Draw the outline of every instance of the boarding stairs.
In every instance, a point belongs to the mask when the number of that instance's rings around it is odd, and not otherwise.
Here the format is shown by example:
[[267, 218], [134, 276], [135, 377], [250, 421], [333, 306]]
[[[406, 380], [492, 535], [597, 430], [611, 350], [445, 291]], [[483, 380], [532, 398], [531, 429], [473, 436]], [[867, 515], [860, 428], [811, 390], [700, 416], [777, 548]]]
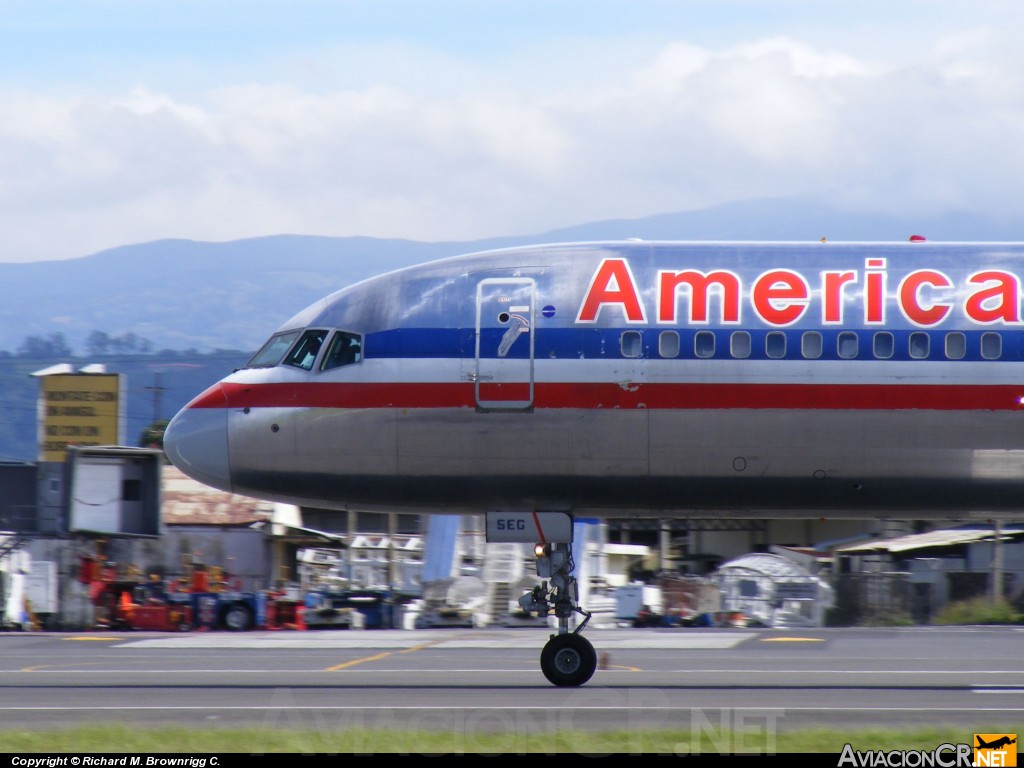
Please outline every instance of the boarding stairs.
[[487, 543], [484, 561], [483, 578], [487, 591], [487, 620], [489, 624], [503, 623], [509, 615], [509, 603], [514, 599], [518, 599], [519, 594], [513, 594], [514, 587], [522, 580], [525, 573], [525, 558], [523, 545], [515, 543]]

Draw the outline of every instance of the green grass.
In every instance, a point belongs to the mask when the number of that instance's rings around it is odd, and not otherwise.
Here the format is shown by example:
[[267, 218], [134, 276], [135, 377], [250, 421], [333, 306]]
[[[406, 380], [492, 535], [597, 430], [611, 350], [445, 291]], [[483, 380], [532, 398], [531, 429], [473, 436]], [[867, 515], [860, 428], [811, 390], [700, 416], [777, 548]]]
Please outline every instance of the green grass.
[[[124, 726], [99, 726], [54, 730], [7, 730], [0, 734], [0, 753], [60, 753], [64, 752], [136, 754], [155, 753], [428, 754], [510, 754], [533, 753], [580, 754], [711, 754], [730, 753], [779, 754], [804, 752], [839, 754], [848, 742], [856, 750], [919, 749], [929, 751], [944, 743], [971, 743], [973, 731], [967, 728], [876, 729], [855, 731], [817, 730], [768, 734], [762, 729], [747, 732], [667, 730], [605, 732], [569, 731], [546, 735], [534, 733], [460, 733], [390, 730], [299, 731], [284, 729], [233, 729], [216, 727], [143, 729]], [[985, 726], [981, 733], [1016, 733], [1015, 728]]]

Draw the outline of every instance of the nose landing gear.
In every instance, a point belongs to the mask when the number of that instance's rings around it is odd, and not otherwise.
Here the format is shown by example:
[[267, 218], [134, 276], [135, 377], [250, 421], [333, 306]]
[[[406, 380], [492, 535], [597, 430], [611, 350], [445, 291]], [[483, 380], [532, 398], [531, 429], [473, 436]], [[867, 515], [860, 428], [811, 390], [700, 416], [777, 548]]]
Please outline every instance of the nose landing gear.
[[[574, 567], [569, 543], [552, 543], [535, 547], [536, 562], [538, 576], [550, 579], [538, 586], [520, 598], [519, 603], [523, 610], [543, 615], [554, 613], [558, 620], [558, 633], [551, 636], [541, 652], [541, 668], [544, 675], [552, 684], [562, 687], [577, 687], [586, 683], [592, 676], [597, 666], [597, 656], [592, 644], [581, 634], [592, 615], [578, 606], [578, 585], [572, 574]], [[569, 631], [569, 620], [575, 612], [583, 616], [583, 620], [575, 630]]]

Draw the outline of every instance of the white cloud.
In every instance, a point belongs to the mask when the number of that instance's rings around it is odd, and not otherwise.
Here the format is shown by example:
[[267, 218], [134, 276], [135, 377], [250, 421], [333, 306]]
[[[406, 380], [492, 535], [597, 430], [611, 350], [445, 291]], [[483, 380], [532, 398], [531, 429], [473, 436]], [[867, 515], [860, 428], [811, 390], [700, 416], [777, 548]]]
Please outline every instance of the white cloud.
[[[73, 257], [114, 245], [170, 237], [219, 240], [278, 233], [456, 239], [532, 232], [604, 218], [633, 217], [751, 197], [838, 192], [845, 204], [919, 213], [951, 206], [1020, 216], [1023, 204], [1019, 189], [1024, 172], [1024, 61], [1010, 31], [979, 27], [919, 41], [896, 60], [779, 35], [714, 49], [682, 40], [647, 50], [634, 44], [616, 50], [574, 42], [571, 72], [541, 83], [537, 48], [519, 66], [511, 55], [460, 73], [452, 56], [408, 58], [360, 84], [343, 72], [334, 84], [323, 59], [316, 64], [316, 87], [283, 81], [222, 86], [187, 95], [144, 86], [112, 94], [93, 91], [0, 94], [0, 260]], [[419, 87], [438, 77], [449, 78], [435, 87]]]

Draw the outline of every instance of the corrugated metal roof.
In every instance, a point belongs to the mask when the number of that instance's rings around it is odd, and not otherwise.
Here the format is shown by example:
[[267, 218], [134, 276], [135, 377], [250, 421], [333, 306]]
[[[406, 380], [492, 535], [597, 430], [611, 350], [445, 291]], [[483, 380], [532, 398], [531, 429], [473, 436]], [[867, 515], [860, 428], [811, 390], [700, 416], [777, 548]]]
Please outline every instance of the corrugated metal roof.
[[295, 525], [285, 524], [274, 524], [274, 538], [292, 539], [298, 542], [330, 542], [336, 546], [344, 548], [346, 539], [345, 535], [337, 533], [327, 532]]
[[[933, 547], [942, 547], [993, 539], [997, 532], [992, 528], [974, 528], [970, 529], [944, 529], [892, 538], [879, 538], [835, 548], [836, 554], [846, 554], [880, 552], [894, 553]], [[1023, 533], [1018, 530], [1003, 530], [1003, 540], [1012, 540], [1012, 537]]]
[[814, 578], [812, 574], [800, 565], [782, 556], [768, 553], [748, 553], [722, 564], [717, 573], [724, 574], [732, 570], [754, 571], [765, 576], [777, 579], [805, 579]]
[[274, 507], [273, 503], [218, 490], [202, 484], [188, 477], [175, 467], [169, 464], [163, 466], [162, 479], [162, 518], [165, 525], [196, 525], [237, 526], [270, 521]]

